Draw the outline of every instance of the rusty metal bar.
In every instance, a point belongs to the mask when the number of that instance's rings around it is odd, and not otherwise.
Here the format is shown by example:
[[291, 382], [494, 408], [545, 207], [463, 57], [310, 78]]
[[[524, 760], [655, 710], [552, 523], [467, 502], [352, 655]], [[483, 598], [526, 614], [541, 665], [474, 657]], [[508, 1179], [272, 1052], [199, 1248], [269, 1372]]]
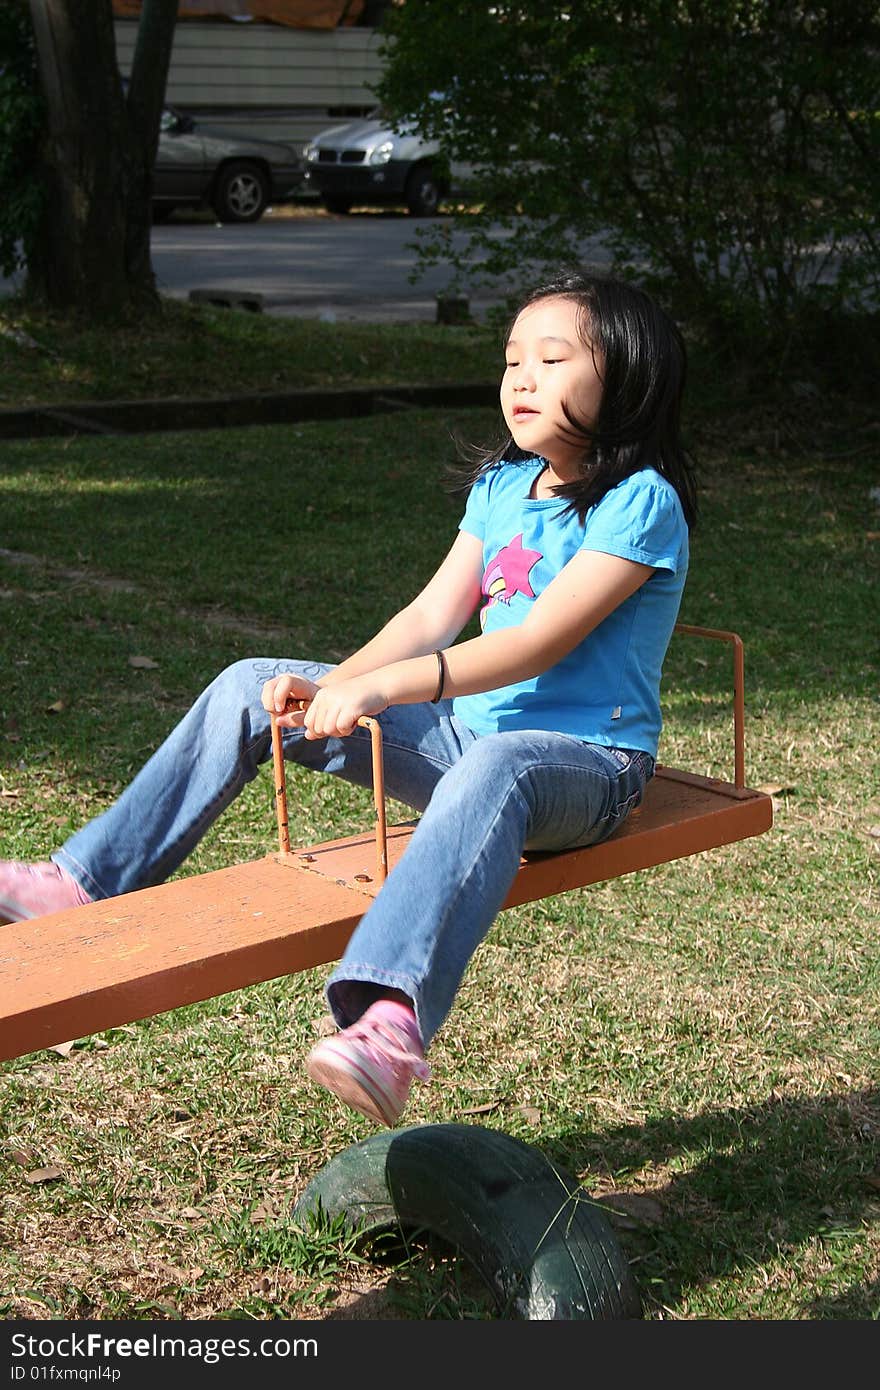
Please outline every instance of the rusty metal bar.
[[[372, 775], [376, 825], [376, 845], [377, 877], [380, 883], [384, 882], [388, 874], [387, 819], [384, 780], [384, 763], [381, 728], [376, 718], [365, 716], [358, 719], [358, 725], [368, 729], [371, 735]], [[291, 852], [289, 832], [286, 786], [286, 775], [281, 734], [275, 713], [270, 711], [276, 806], [280, 852], [287, 855]], [[308, 702], [289, 700], [288, 710], [307, 708]]]
[[384, 765], [381, 727], [374, 717], [364, 716], [358, 720], [359, 726], [369, 729], [371, 734], [373, 788], [376, 824], [377, 876], [380, 883], [384, 883], [388, 873], [387, 830], [386, 804], [384, 782]]
[[270, 711], [274, 775], [275, 801], [280, 853], [290, 854], [290, 845], [285, 772], [281, 733], [275, 713]]
[[743, 644], [741, 638], [733, 632], [677, 623], [674, 629], [676, 633], [701, 637], [713, 640], [724, 641], [732, 646], [734, 677], [734, 785], [739, 789], [745, 788], [744, 735], [744, 665]]

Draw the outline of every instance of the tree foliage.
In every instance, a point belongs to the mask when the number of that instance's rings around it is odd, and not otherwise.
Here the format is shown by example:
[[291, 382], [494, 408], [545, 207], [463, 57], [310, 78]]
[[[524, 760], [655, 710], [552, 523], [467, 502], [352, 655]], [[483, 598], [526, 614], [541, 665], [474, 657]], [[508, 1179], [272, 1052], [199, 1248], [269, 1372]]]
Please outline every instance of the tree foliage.
[[45, 122], [44, 103], [39, 89], [34, 41], [26, 0], [12, 0], [0, 10], [0, 270], [8, 277], [24, 265], [38, 229], [43, 205], [42, 188], [34, 173], [37, 147]]
[[880, 6], [863, 0], [839, 0], [809, 5], [780, 0], [584, 0], [530, 4], [523, 0], [420, 0], [395, 7], [385, 19], [387, 65], [379, 96], [398, 116], [415, 119], [424, 131], [440, 138], [449, 157], [474, 163], [482, 212], [460, 222], [469, 234], [468, 250], [455, 256], [448, 227], [425, 253], [500, 274], [527, 262], [534, 268], [584, 260], [584, 244], [599, 236], [618, 268], [635, 272], [669, 299], [679, 314], [728, 337], [736, 326], [783, 343], [809, 313], [845, 312], [875, 296], [880, 278], [877, 214], [880, 197]]

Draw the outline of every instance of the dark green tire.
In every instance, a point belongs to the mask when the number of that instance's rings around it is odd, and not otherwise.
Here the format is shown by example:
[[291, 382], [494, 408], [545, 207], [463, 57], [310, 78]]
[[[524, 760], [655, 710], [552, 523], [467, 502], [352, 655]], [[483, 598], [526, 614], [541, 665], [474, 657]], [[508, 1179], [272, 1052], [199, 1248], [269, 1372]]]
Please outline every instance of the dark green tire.
[[474, 1126], [453, 1123], [410, 1127], [377, 1134], [337, 1154], [310, 1182], [294, 1209], [294, 1218], [304, 1224], [319, 1208], [332, 1218], [344, 1214], [351, 1226], [370, 1236], [393, 1228], [422, 1230], [439, 1236], [469, 1258], [494, 1294], [501, 1316], [529, 1320], [613, 1320], [641, 1318], [641, 1301], [628, 1264], [604, 1212], [584, 1194], [575, 1180], [532, 1146], [504, 1134]]

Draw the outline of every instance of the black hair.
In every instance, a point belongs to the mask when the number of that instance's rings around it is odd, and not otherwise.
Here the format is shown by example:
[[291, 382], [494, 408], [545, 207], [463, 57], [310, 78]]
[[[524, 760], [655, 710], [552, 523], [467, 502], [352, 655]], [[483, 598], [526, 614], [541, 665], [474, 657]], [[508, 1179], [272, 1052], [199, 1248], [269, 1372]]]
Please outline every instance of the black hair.
[[[583, 522], [587, 513], [608, 491], [643, 467], [653, 467], [676, 488], [689, 529], [695, 524], [697, 511], [694, 464], [680, 439], [680, 416], [687, 369], [686, 347], [679, 328], [661, 307], [643, 290], [611, 277], [566, 273], [531, 291], [521, 302], [504, 335], [505, 346], [519, 313], [544, 298], [564, 297], [578, 304], [578, 336], [593, 352], [602, 382], [602, 396], [597, 419], [583, 422], [563, 407], [573, 434], [584, 442], [583, 476], [553, 490]], [[464, 487], [503, 462], [526, 461], [536, 456], [519, 448], [508, 433], [501, 444], [491, 449], [468, 448], [469, 467], [460, 479]]]

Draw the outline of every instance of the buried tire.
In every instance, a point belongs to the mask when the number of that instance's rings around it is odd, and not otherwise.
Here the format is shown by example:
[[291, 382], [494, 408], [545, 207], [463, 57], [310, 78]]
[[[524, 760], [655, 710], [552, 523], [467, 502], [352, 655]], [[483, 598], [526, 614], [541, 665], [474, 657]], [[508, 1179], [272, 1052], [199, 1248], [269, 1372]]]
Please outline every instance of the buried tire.
[[331, 1218], [344, 1214], [349, 1224], [368, 1236], [393, 1228], [418, 1229], [441, 1237], [469, 1259], [491, 1289], [502, 1317], [536, 1320], [613, 1320], [641, 1318], [641, 1301], [625, 1257], [603, 1210], [586, 1197], [575, 1180], [532, 1146], [501, 1133], [463, 1124], [441, 1124], [411, 1127], [377, 1134], [342, 1151], [311, 1180], [292, 1213], [301, 1224], [322, 1209]]

